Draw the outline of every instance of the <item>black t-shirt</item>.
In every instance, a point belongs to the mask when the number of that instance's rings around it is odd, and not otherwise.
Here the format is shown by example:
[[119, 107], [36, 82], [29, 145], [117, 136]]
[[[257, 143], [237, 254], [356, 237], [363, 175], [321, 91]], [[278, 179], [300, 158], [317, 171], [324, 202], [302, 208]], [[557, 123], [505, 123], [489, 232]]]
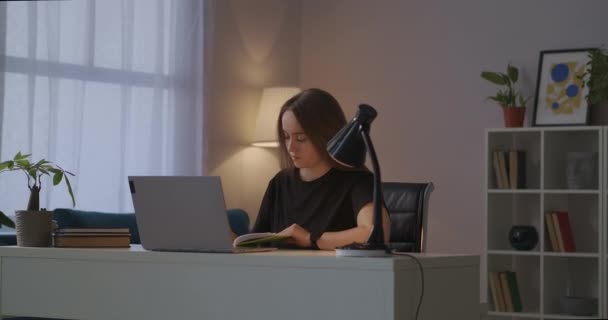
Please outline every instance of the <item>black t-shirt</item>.
[[315, 180], [307, 182], [302, 180], [298, 169], [283, 169], [270, 181], [262, 201], [259, 213], [252, 232], [279, 232], [295, 223], [301, 226], [312, 234], [320, 236], [323, 232], [340, 231], [352, 228], [357, 226], [357, 215], [363, 206], [373, 201], [373, 174], [368, 171], [345, 171], [333, 168], [324, 175]]

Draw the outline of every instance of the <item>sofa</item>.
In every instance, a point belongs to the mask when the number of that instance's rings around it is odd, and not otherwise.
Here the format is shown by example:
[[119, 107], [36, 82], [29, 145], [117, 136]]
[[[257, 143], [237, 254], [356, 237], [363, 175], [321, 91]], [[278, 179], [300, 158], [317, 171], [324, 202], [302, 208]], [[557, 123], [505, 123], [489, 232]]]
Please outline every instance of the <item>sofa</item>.
[[[91, 211], [87, 211], [63, 208], [58, 208], [53, 211], [53, 219], [56, 221], [59, 228], [123, 228], [128, 227], [131, 232], [131, 244], [140, 244], [140, 239], [136, 219], [134, 213], [114, 213]], [[250, 221], [248, 214], [242, 209], [235, 208], [226, 210], [230, 227], [235, 234], [240, 235], [248, 233]], [[0, 234], [0, 245], [16, 245], [16, 238], [15, 234]]]

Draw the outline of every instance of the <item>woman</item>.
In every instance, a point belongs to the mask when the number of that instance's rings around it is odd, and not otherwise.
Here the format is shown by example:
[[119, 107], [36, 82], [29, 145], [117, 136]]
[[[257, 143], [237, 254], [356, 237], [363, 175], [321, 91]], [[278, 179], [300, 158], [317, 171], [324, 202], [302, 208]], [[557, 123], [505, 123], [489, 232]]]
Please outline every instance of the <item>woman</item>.
[[[285, 102], [280, 111], [277, 127], [282, 157], [282, 169], [269, 183], [254, 227], [252, 232], [274, 232], [291, 236], [290, 243], [299, 247], [330, 250], [356, 242], [363, 243], [369, 238], [373, 225], [373, 175], [367, 170], [354, 170], [345, 168], [333, 160], [326, 150], [327, 142], [347, 123], [344, 114], [337, 100], [331, 94], [319, 89], [308, 89], [296, 95]], [[389, 241], [390, 225], [387, 212], [383, 208], [383, 221], [385, 241]]]

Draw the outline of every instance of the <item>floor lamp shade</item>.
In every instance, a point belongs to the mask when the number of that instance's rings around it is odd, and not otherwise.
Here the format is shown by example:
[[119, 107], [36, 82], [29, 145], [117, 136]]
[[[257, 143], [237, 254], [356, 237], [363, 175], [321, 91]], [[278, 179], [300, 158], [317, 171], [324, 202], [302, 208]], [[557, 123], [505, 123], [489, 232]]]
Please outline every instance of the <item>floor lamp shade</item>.
[[290, 98], [300, 92], [300, 89], [295, 87], [270, 87], [264, 89], [262, 95], [259, 108], [252, 145], [264, 147], [278, 147], [277, 134], [276, 130], [279, 112], [284, 103]]

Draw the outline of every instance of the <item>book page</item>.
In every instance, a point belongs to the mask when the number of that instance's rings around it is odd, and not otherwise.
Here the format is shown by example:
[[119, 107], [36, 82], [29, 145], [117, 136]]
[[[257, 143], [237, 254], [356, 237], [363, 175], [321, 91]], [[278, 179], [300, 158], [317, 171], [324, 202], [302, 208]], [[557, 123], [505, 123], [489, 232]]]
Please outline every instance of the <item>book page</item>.
[[291, 237], [286, 235], [281, 235], [274, 233], [248, 233], [250, 234], [245, 234], [238, 237], [234, 240], [233, 245], [234, 247], [241, 246], [248, 246], [265, 243], [280, 241]]

